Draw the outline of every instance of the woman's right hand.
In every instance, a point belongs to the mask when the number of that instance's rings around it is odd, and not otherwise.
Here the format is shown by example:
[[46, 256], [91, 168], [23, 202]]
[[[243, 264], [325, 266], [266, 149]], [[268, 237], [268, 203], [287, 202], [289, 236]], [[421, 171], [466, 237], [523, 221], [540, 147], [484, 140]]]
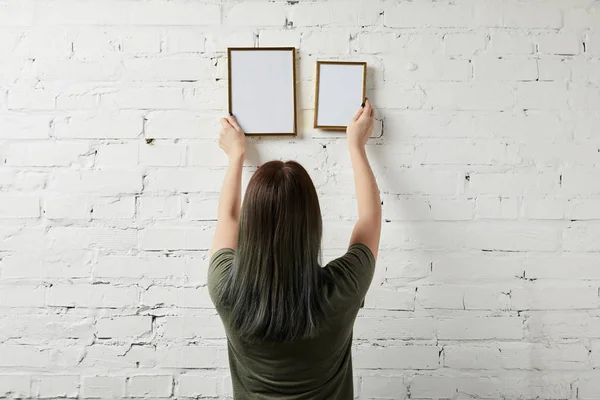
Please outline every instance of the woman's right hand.
[[369, 100], [365, 101], [364, 108], [362, 105], [361, 107], [351, 121], [346, 130], [349, 146], [352, 148], [364, 148], [368, 140], [372, 133], [374, 125], [373, 109]]

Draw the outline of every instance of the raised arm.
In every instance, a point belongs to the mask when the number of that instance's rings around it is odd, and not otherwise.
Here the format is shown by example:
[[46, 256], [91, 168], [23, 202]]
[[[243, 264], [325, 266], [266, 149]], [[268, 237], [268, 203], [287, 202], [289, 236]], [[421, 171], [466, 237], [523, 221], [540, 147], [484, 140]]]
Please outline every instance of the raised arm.
[[241, 202], [241, 187], [242, 169], [245, 156], [245, 136], [234, 117], [230, 116], [221, 120], [222, 129], [219, 134], [219, 145], [227, 155], [229, 160], [226, 174], [224, 180], [219, 201], [216, 230], [211, 249], [211, 255], [218, 250], [224, 248], [230, 248], [235, 249], [237, 245], [238, 228]]
[[375, 258], [377, 257], [381, 232], [381, 226], [382, 212], [380, 195], [376, 180], [367, 157], [365, 146], [373, 130], [373, 110], [370, 102], [368, 99], [354, 117], [347, 129], [348, 144], [354, 176], [356, 196], [358, 205], [358, 219], [351, 236], [350, 245], [358, 243], [365, 245], [371, 250]]

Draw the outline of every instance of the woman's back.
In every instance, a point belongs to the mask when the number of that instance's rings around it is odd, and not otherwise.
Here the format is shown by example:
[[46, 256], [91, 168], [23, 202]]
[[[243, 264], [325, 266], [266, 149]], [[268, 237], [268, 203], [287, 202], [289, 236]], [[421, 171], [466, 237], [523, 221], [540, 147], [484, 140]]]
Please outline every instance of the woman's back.
[[356, 316], [373, 277], [375, 261], [370, 250], [364, 245], [356, 244], [343, 256], [333, 261], [322, 269], [324, 298], [328, 305], [317, 324], [320, 328], [314, 337], [287, 342], [249, 341], [242, 338], [232, 325], [228, 308], [219, 306], [221, 300], [219, 290], [221, 281], [229, 276], [235, 255], [232, 249], [222, 249], [212, 256], [209, 274], [209, 288], [227, 333], [229, 360], [234, 391], [237, 399], [353, 399], [352, 357], [351, 359], [352, 329]]
[[349, 400], [353, 399], [352, 346], [352, 328], [373, 276], [381, 229], [381, 202], [376, 181], [368, 161], [365, 146], [373, 128], [373, 110], [367, 100], [349, 124], [348, 133], [349, 151], [355, 178], [358, 219], [350, 237], [350, 245], [346, 254], [321, 268], [322, 217], [316, 189], [307, 171], [297, 162], [270, 161], [258, 168], [248, 184], [241, 208], [241, 178], [245, 152], [245, 136], [233, 116], [221, 121], [220, 145], [230, 158], [220, 198], [208, 280], [210, 294], [227, 332], [229, 362], [235, 399], [306, 399]]

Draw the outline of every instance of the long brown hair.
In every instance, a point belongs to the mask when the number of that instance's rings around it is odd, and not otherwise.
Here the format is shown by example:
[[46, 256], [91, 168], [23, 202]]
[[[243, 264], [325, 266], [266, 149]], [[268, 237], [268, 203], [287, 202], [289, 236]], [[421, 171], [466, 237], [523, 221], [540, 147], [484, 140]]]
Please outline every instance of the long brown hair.
[[314, 336], [318, 328], [317, 322], [323, 311], [322, 272], [320, 266], [320, 257], [322, 234], [322, 220], [317, 193], [309, 174], [301, 165], [293, 161], [271, 161], [261, 166], [253, 175], [246, 190], [240, 216], [238, 246], [231, 275], [224, 283], [222, 294], [223, 305], [230, 307], [231, 326], [242, 337], [250, 340], [287, 341]]

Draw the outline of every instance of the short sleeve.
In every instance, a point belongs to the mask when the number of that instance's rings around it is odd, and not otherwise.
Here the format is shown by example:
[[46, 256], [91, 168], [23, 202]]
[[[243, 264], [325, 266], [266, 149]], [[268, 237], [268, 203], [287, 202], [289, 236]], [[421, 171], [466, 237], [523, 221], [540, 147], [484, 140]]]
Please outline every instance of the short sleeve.
[[208, 272], [208, 287], [210, 295], [215, 305], [219, 303], [220, 297], [220, 291], [222, 284], [228, 276], [232, 266], [235, 254], [233, 249], [225, 248], [217, 251], [211, 256]]
[[361, 308], [365, 297], [373, 278], [375, 267], [375, 260], [373, 254], [369, 248], [362, 244], [353, 244], [343, 256], [332, 261], [323, 269], [331, 276], [334, 289], [331, 293], [332, 301], [339, 301], [349, 306], [353, 305]]

